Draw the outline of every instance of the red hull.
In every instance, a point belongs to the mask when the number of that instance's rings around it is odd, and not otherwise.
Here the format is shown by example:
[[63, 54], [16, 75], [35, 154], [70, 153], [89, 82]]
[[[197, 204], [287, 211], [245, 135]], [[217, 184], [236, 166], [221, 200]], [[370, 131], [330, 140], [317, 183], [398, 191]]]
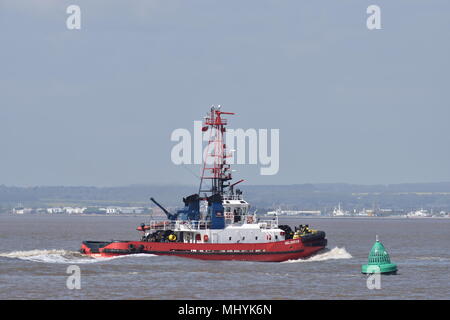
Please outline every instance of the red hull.
[[186, 243], [154, 242], [128, 241], [99, 242], [87, 241], [83, 242], [80, 251], [85, 254], [97, 257], [110, 257], [122, 255], [141, 253], [160, 255], [166, 255], [197, 259], [206, 260], [231, 260], [252, 261], [279, 262], [307, 257], [324, 248], [327, 243], [327, 239], [319, 239], [304, 243], [299, 239], [266, 243], [230, 244]]

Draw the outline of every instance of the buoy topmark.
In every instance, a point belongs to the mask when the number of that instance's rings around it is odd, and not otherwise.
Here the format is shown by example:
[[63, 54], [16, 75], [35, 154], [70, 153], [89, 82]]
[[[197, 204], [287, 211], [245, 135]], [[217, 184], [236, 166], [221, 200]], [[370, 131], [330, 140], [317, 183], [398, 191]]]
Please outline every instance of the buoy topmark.
[[389, 255], [382, 243], [379, 240], [377, 235], [376, 237], [376, 241], [371, 250], [368, 257], [368, 264], [362, 265], [361, 270], [363, 274], [373, 273], [390, 274], [395, 274], [397, 271], [397, 265], [392, 263], [391, 263]]

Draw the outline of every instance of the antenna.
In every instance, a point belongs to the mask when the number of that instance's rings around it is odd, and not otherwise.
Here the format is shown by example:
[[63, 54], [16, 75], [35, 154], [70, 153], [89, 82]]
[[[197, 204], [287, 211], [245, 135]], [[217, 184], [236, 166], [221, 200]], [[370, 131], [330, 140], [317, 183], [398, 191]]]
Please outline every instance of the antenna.
[[[217, 107], [212, 106], [208, 115], [204, 119], [204, 123], [202, 127], [202, 131], [209, 131], [209, 136], [206, 155], [203, 166], [199, 189], [199, 194], [203, 192], [210, 193], [211, 195], [218, 194], [223, 194], [225, 188], [231, 185], [225, 183], [232, 179], [230, 165], [226, 163], [226, 158], [230, 157], [226, 151], [226, 146], [224, 142], [224, 136], [226, 131], [227, 119], [221, 117], [224, 115], [234, 115], [234, 113], [220, 111], [221, 107], [219, 104]], [[204, 180], [211, 180], [211, 185], [210, 189], [203, 189]]]

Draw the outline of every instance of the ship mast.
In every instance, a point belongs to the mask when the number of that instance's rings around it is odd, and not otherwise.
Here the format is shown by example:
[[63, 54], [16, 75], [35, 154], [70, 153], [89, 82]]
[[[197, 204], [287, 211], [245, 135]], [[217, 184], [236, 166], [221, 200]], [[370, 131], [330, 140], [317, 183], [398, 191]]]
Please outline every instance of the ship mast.
[[[200, 183], [199, 193], [210, 193], [210, 195], [218, 194], [223, 195], [225, 188], [230, 186], [231, 174], [231, 170], [230, 165], [226, 163], [226, 159], [231, 156], [226, 151], [226, 145], [224, 141], [225, 132], [226, 132], [227, 119], [222, 118], [222, 115], [234, 115], [234, 113], [220, 111], [220, 105], [218, 106], [212, 106], [210, 111], [204, 121], [202, 129], [203, 133], [209, 130], [209, 135], [208, 144], [205, 151], [204, 162]], [[204, 186], [206, 180], [211, 180], [210, 188]]]

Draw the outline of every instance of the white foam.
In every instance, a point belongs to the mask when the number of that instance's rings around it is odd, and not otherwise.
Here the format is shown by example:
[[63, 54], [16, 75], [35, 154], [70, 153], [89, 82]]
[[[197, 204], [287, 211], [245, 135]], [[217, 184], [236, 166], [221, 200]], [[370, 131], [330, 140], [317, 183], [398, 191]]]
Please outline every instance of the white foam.
[[76, 251], [70, 251], [59, 249], [49, 249], [47, 250], [36, 250], [20, 251], [16, 251], [5, 253], [0, 253], [0, 257], [13, 258], [30, 261], [46, 263], [60, 263], [64, 264], [68, 263], [73, 264], [80, 264], [93, 263], [107, 261], [120, 258], [131, 257], [141, 257], [156, 256], [149, 254], [133, 254], [120, 256], [110, 257], [93, 257], [86, 255], [80, 253]]
[[346, 259], [351, 259], [352, 255], [343, 248], [336, 247], [332, 249], [325, 249], [314, 255], [308, 258], [293, 260], [284, 261], [287, 263], [310, 262], [315, 261], [325, 261], [329, 260]]
[[449, 261], [450, 259], [450, 258], [441, 257], [433, 256], [426, 256], [422, 257], [416, 257], [416, 259], [421, 260], [436, 260], [441, 262], [442, 261]]

